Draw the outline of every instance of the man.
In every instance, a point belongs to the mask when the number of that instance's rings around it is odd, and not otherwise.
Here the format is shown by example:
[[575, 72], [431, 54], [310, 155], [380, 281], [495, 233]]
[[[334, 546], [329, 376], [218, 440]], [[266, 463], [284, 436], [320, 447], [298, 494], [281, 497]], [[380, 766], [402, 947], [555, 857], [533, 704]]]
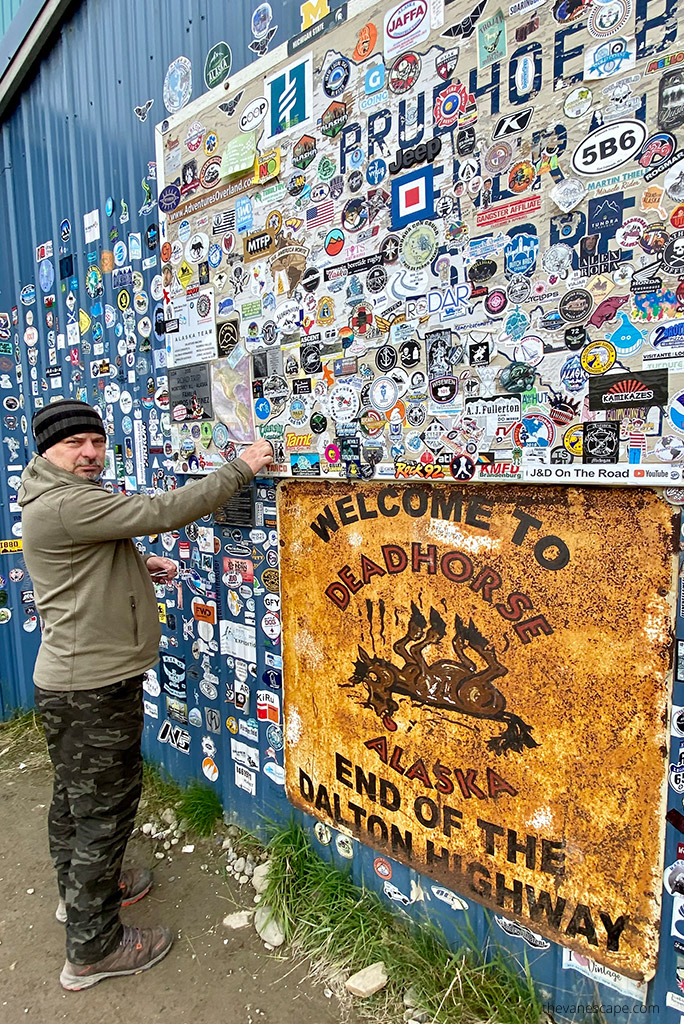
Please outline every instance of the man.
[[151, 874], [134, 868], [121, 873], [124, 851], [131, 832], [141, 790], [142, 678], [157, 661], [160, 636], [157, 604], [152, 578], [170, 582], [177, 572], [172, 560], [155, 556], [142, 559], [131, 538], [177, 529], [215, 510], [272, 460], [270, 442], [260, 441], [247, 448], [242, 457], [197, 482], [159, 496], [110, 494], [97, 483], [104, 467], [106, 436], [100, 415], [86, 403], [62, 399], [35, 412], [32, 423], [37, 453], [23, 472], [19, 500], [22, 507], [23, 551], [44, 628], [34, 673], [36, 705], [41, 714], [55, 774], [53, 798], [48, 819], [51, 856], [57, 871], [62, 917], [66, 915], [66, 962], [59, 978], [65, 990], [85, 989], [108, 977], [138, 973], [156, 964], [169, 950], [174, 939], [166, 928], [139, 929], [121, 925], [119, 907], [143, 897], [151, 886]]

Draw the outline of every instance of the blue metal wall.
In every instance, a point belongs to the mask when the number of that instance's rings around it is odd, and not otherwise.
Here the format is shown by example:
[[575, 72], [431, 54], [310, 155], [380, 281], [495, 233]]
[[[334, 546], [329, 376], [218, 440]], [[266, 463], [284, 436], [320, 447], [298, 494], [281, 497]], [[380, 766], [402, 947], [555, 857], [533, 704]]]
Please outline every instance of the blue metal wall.
[[[116, 0], [87, 0], [64, 26], [52, 51], [42, 60], [12, 116], [0, 127], [0, 310], [8, 312], [10, 324], [0, 324], [0, 395], [1, 413], [0, 540], [18, 539], [18, 512], [12, 480], [29, 459], [27, 425], [38, 398], [73, 394], [103, 407], [113, 443], [125, 465], [125, 438], [131, 434], [119, 404], [105, 401], [104, 386], [112, 379], [132, 396], [131, 416], [147, 424], [150, 451], [147, 466], [134, 465], [140, 488], [176, 484], [150, 418], [160, 420], [167, 409], [158, 394], [154, 353], [140, 337], [130, 379], [125, 357], [111, 378], [91, 377], [91, 363], [108, 357], [115, 363], [123, 324], [108, 274], [104, 278], [104, 295], [92, 297], [86, 289], [86, 272], [116, 240], [147, 229], [156, 222], [156, 207], [144, 211], [146, 181], [154, 195], [154, 124], [164, 116], [162, 85], [167, 64], [182, 53], [193, 62], [193, 98], [203, 91], [202, 70], [209, 46], [222, 39], [231, 43], [234, 70], [246, 66], [255, 55], [249, 50], [252, 5], [244, 1], [206, 4], [193, 0]], [[200, 646], [188, 604], [199, 585], [225, 600], [225, 589], [219, 586], [222, 556], [248, 554], [255, 566], [254, 606], [247, 609], [258, 620], [264, 611], [263, 571], [275, 563], [261, 536], [243, 528], [213, 525], [219, 550], [211, 573], [206, 564], [180, 588], [161, 588], [158, 595], [167, 616], [162, 654], [184, 661], [188, 723], [166, 719], [165, 692], [146, 694], [159, 717], [146, 716], [145, 749], [180, 781], [203, 777], [201, 735], [207, 708], [220, 708], [220, 732], [209, 734], [227, 817], [249, 828], [260, 828], [264, 818], [286, 819], [291, 814], [281, 784], [282, 738], [259, 720], [255, 691], [266, 688], [279, 692], [278, 650], [258, 639], [257, 659], [248, 679], [250, 710], [235, 716], [230, 703], [235, 678], [220, 651]], [[642, 1017], [641, 1003], [610, 984], [597, 984], [563, 964], [563, 949], [489, 920], [470, 899], [468, 918], [483, 944], [490, 938], [510, 950], [520, 962], [526, 957], [545, 997], [557, 1004], [597, 1003], [624, 1007], [622, 1019]], [[0, 554], [0, 619], [12, 618], [0, 624], [0, 717], [31, 703], [31, 668], [40, 638], [21, 554]], [[400, 892], [418, 894], [413, 904], [399, 912], [439, 923], [454, 942], [465, 923], [464, 912], [447, 903], [421, 897], [430, 883], [405, 866], [392, 862], [392, 882]], [[670, 935], [670, 905], [665, 904], [661, 967], [643, 1002], [656, 1004], [658, 1018], [674, 1022], [680, 1011], [666, 1008], [666, 992], [677, 990], [675, 953]], [[255, 796], [236, 786], [230, 740], [254, 744], [258, 735], [259, 767], [252, 770]], [[274, 46], [300, 30], [299, 8], [273, 0]], [[354, 879], [382, 892], [372, 850], [354, 843]], [[158, 251], [144, 248], [142, 256], [155, 265], [135, 264], [153, 312], [152, 282], [159, 269]], [[195, 543], [192, 528], [166, 540], [172, 548], [146, 540], [145, 549], [178, 557], [181, 542]], [[266, 521], [256, 527], [268, 534], [274, 495], [267, 481], [254, 490]], [[81, 308], [91, 321], [72, 346], [59, 340]], [[41, 287], [36, 247], [50, 240], [53, 246], [54, 285], [44, 263]], [[85, 243], [83, 216], [98, 209], [102, 236], [90, 244]], [[325, 846], [313, 839], [321, 854], [347, 866], [334, 841]], [[171, 721], [175, 745], [158, 739], [164, 720]], [[678, 857], [676, 836], [670, 829], [667, 864]], [[60, 259], [74, 258], [73, 270], [60, 279]], [[554, 1017], [576, 1019], [583, 1015], [557, 1008]], [[144, 120], [134, 110], [154, 101]], [[70, 238], [59, 228], [64, 220], [70, 221]], [[62, 386], [49, 386], [60, 368]], [[38, 343], [31, 346], [31, 327], [38, 330]], [[70, 293], [75, 299], [75, 312], [66, 305]], [[225, 716], [239, 720], [227, 727]]]

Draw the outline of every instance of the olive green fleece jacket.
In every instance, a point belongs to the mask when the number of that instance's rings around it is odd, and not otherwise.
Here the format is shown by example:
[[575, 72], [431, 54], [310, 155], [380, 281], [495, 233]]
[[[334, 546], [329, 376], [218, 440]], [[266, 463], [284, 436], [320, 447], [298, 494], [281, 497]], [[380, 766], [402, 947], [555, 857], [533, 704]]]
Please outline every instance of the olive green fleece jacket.
[[239, 458], [200, 480], [157, 496], [111, 494], [94, 481], [82, 479], [36, 455], [24, 470], [18, 497], [22, 510], [23, 553], [33, 586], [36, 606], [45, 626], [34, 672], [34, 684], [45, 690], [71, 691], [100, 688], [144, 672], [157, 662], [161, 628], [153, 582], [131, 538], [177, 529], [212, 512], [254, 477], [250, 467]]

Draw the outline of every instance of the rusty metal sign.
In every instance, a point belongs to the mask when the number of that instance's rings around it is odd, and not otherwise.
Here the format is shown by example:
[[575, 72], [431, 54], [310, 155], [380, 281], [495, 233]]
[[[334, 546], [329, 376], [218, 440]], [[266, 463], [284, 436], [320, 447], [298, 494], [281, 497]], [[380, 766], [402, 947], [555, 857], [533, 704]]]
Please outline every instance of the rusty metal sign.
[[424, 874], [463, 898], [481, 903], [530, 932], [568, 947], [635, 979], [651, 978], [656, 967], [664, 829], [673, 554], [676, 525], [672, 509], [654, 492], [600, 489], [460, 487], [300, 482], [279, 488], [282, 567], [287, 794], [295, 805]]

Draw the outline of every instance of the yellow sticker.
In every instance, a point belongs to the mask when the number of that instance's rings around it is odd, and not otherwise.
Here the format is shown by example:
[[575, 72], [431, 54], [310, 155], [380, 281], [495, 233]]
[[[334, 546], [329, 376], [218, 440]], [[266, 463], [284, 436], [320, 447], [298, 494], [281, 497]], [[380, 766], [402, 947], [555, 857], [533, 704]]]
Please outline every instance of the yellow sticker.
[[6, 539], [4, 540], [0, 540], [0, 554], [6, 554], [18, 552], [22, 550], [22, 539]]
[[167, 622], [166, 604], [162, 603], [158, 603], [158, 611], [160, 624], [161, 623], [165, 625]]
[[118, 293], [117, 302], [120, 310], [124, 311], [129, 308], [130, 304], [130, 295], [127, 289], [123, 289]]
[[581, 364], [586, 373], [593, 375], [598, 375], [603, 373], [610, 369], [615, 362], [617, 353], [615, 347], [611, 342], [605, 341], [597, 341], [595, 342], [590, 342], [583, 350], [581, 354]]
[[563, 443], [565, 448], [573, 455], [581, 457], [583, 453], [583, 426], [580, 424], [569, 428], [565, 433], [563, 437]]
[[79, 326], [80, 334], [82, 335], [86, 334], [89, 330], [91, 325], [91, 319], [87, 312], [83, 309], [79, 309]]
[[182, 287], [186, 288], [192, 279], [194, 271], [192, 267], [184, 259], [178, 269], [177, 273], [178, 279]]

